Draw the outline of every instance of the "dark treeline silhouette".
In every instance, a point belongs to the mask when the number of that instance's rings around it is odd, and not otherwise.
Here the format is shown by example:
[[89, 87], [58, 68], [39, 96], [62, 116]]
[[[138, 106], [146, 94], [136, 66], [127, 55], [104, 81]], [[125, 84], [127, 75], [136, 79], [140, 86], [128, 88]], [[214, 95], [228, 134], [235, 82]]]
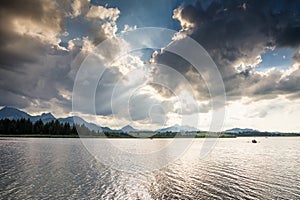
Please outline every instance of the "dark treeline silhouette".
[[33, 123], [28, 119], [21, 119], [15, 120], [3, 119], [1, 120], [0, 121], [0, 134], [17, 135], [24, 135], [26, 134], [30, 135], [34, 134], [45, 135], [78, 135], [77, 129], [81, 134], [92, 135], [100, 135], [100, 134], [94, 131], [89, 130], [88, 128], [83, 125], [72, 125], [72, 126], [68, 123], [61, 123], [57, 120], [52, 121], [44, 124], [41, 119]]
[[62, 135], [79, 137], [78, 132], [80, 133], [80, 136], [104, 137], [115, 138], [126, 138], [133, 137], [128, 134], [120, 132], [121, 133], [111, 133], [107, 132], [103, 133], [88, 129], [85, 125], [71, 125], [68, 123], [61, 123], [57, 120], [50, 121], [44, 124], [42, 120], [39, 120], [33, 123], [28, 119], [20, 119], [16, 120], [4, 119], [0, 119], [0, 134], [5, 135], [28, 135], [45, 136], [49, 135], [50, 136], [56, 136], [54, 135], [60, 136]]

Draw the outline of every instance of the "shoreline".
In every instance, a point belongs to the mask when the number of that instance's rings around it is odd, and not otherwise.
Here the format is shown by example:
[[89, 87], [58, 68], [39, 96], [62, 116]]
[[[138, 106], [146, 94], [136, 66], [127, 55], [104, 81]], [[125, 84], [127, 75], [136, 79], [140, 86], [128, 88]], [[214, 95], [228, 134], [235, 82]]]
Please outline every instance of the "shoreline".
[[181, 136], [177, 137], [115, 137], [95, 136], [88, 136], [68, 135], [30, 135], [32, 134], [24, 135], [16, 135], [4, 134], [0, 134], [0, 141], [2, 137], [3, 138], [85, 138], [104, 139], [170, 139], [175, 138], [180, 139], [191, 138], [195, 139], [208, 138], [230, 138], [249, 137], [265, 138], [274, 137], [299, 137], [300, 135], [291, 135], [265, 136], [250, 135], [244, 136], [212, 136], [190, 137]]

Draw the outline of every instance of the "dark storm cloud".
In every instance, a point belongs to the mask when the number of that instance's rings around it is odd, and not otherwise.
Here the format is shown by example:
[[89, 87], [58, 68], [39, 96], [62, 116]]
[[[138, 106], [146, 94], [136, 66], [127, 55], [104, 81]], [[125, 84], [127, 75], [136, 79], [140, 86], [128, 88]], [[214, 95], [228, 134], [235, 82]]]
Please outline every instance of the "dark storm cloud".
[[5, 89], [0, 89], [1, 99], [1, 105], [15, 106], [19, 108], [24, 108], [29, 106], [30, 105], [30, 101], [25, 97], [18, 93], [16, 93], [13, 91], [8, 91]]
[[[279, 46], [288, 47], [298, 47], [300, 43], [300, 39], [299, 34], [300, 36], [300, 27], [289, 27], [288, 25], [283, 32], [275, 39], [277, 39], [276, 41]], [[298, 25], [299, 26], [300, 24]]]
[[294, 57], [292, 57], [295, 61], [300, 63], [300, 50], [299, 50], [292, 56]]
[[[16, 106], [22, 108], [29, 105], [42, 107], [44, 102], [46, 104], [52, 99], [56, 99], [58, 104], [64, 104], [64, 108], [70, 108], [70, 106], [66, 107], [67, 101], [70, 105], [70, 101], [63, 97], [59, 90], [65, 91], [69, 91], [72, 87], [72, 80], [68, 76], [70, 68], [66, 59], [64, 63], [61, 55], [55, 58], [51, 58], [52, 61], [48, 60], [48, 64], [42, 65], [39, 63], [32, 63], [28, 65], [24, 65], [19, 71], [13, 71], [5, 69], [0, 69], [0, 72], [2, 77], [0, 81], [0, 87], [4, 89], [1, 92], [1, 105], [9, 105]], [[13, 96], [10, 94], [14, 94], [13, 101], [5, 101], [6, 97]], [[20, 101], [19, 103], [16, 101]]]
[[[287, 78], [281, 80], [282, 73], [279, 72], [262, 75], [255, 72], [254, 68], [260, 61], [260, 55], [269, 49], [278, 48], [297, 48], [300, 44], [300, 1], [265, 1], [255, 0], [253, 1], [213, 1], [205, 8], [200, 0], [193, 6], [180, 7], [174, 10], [174, 19], [178, 20], [183, 27], [178, 36], [186, 34], [194, 39], [202, 45], [208, 52], [216, 64], [223, 78], [227, 96], [229, 100], [239, 99], [243, 96], [247, 96], [259, 99], [264, 98], [271, 98], [279, 94], [289, 94], [299, 89], [296, 83], [299, 78], [298, 73], [299, 69]], [[199, 82], [200, 78], [193, 73], [187, 73], [193, 71], [190, 64], [183, 63], [182, 59], [171, 56], [164, 52], [155, 56], [156, 63], [163, 63], [175, 69], [184, 75], [197, 90], [200, 96], [208, 97], [207, 92]], [[240, 65], [244, 69], [240, 72], [234, 68]], [[170, 82], [177, 82], [169, 77]], [[181, 38], [177, 36], [174, 43]], [[298, 59], [296, 54], [293, 59]], [[155, 75], [160, 75], [158, 70]]]
[[[105, 70], [99, 81], [99, 84], [97, 88], [95, 100], [95, 104], [96, 114], [99, 115], [105, 116], [110, 115], [113, 113], [111, 102], [114, 94], [114, 89], [116, 85], [120, 81], [124, 81], [122, 77], [122, 75], [116, 67], [112, 67], [112, 68]], [[126, 94], [126, 89], [121, 92], [118, 92], [117, 96], [122, 96], [125, 92]]]
[[[217, 61], [221, 59], [229, 64], [241, 59], [250, 60], [259, 53], [260, 53], [268, 47], [294, 47], [299, 45], [300, 39], [299, 33], [300, 19], [300, 5], [299, 1], [224, 1], [218, 2], [214, 0], [207, 9], [203, 9], [200, 2], [193, 8], [197, 10], [198, 15], [193, 11], [189, 16], [189, 12], [185, 12], [185, 8], [183, 8], [181, 18], [196, 25], [191, 36], [197, 40]], [[191, 8], [186, 9], [191, 10]]]
[[169, 104], [166, 102], [161, 102], [155, 99], [151, 98], [151, 96], [149, 95], [143, 94], [141, 95], [135, 95], [130, 98], [129, 107], [129, 112], [130, 116], [133, 121], [141, 121], [146, 120], [150, 118], [151, 119], [153, 124], [156, 124], [163, 125], [167, 118], [166, 115], [165, 117], [166, 113], [167, 112], [171, 109]]
[[[169, 97], [176, 95], [174, 94], [179, 94], [179, 93], [182, 88], [178, 87], [181, 84], [185, 84], [183, 83], [187, 80], [192, 81], [193, 76], [190, 74], [197, 74], [192, 66], [186, 60], [175, 54], [165, 51], [164, 53], [160, 54], [156, 57], [155, 58], [155, 62], [160, 64], [162, 65], [169, 66], [174, 69], [181, 75], [182, 75], [182, 78], [179, 77], [175, 78], [176, 74], [171, 72], [168, 68], [166, 68], [154, 67], [154, 69], [153, 73], [155, 74], [154, 79], [154, 81], [171, 80], [166, 83], [166, 85], [155, 84], [151, 84], [152, 87], [156, 89], [159, 93], [164, 94], [164, 96]], [[200, 86], [202, 91], [207, 91], [205, 83], [202, 78], [197, 76], [197, 84], [195, 84], [190, 85], [193, 86], [198, 87], [193, 89], [200, 89]], [[169, 87], [164, 87], [167, 86]]]
[[[42, 0], [30, 0], [26, 1], [18, 0], [13, 0], [7, 1], [5, 0], [0, 2], [0, 97], [0, 105], [8, 105], [15, 106], [19, 108], [29, 108], [29, 110], [35, 107], [40, 109], [53, 110], [57, 108], [67, 113], [71, 111], [71, 99], [74, 80], [77, 71], [86, 56], [94, 46], [93, 41], [100, 41], [114, 35], [116, 26], [115, 22], [119, 14], [119, 9], [109, 8], [101, 6], [92, 6], [88, 0], [68, 0], [64, 1]], [[82, 22], [93, 31], [86, 33], [79, 38], [71, 38], [68, 45], [65, 47], [60, 46], [61, 38], [68, 35], [67, 31], [73, 31], [71, 26], [71, 30], [66, 30], [66, 24], [72, 20], [76, 24], [76, 20]]]
[[[300, 40], [299, 35], [300, 17], [300, 1], [283, 1], [250, 1], [246, 2], [240, 1], [223, 1], [220, 3], [213, 2], [207, 10], [201, 9], [201, 5], [196, 5], [202, 17], [196, 22], [197, 28], [192, 36], [199, 40], [204, 46], [217, 45], [211, 42], [214, 40], [222, 44], [216, 46], [226, 47], [230, 49], [227, 50], [239, 50], [236, 54], [244, 56], [246, 47], [253, 47], [249, 49], [255, 49], [255, 45], [259, 45], [263, 44], [264, 47], [273, 46], [279, 47], [283, 46], [292, 47], [299, 45]], [[234, 57], [227, 57], [231, 60], [234, 60]], [[207, 28], [212, 31], [206, 32]], [[227, 45], [221, 45], [225, 43]], [[210, 27], [215, 27], [214, 29]]]
[[296, 97], [292, 94], [296, 94], [299, 93], [296, 96], [299, 96], [300, 88], [300, 70], [299, 68], [300, 66], [298, 66], [298, 69], [294, 71], [289, 75], [286, 77], [281, 79], [278, 85], [278, 89], [281, 91], [285, 91], [286, 92], [291, 93], [291, 97]]
[[50, 102], [54, 101], [63, 108], [70, 108], [70, 101], [65, 98], [61, 93], [61, 91], [71, 90], [70, 78], [67, 77], [70, 70], [70, 59], [74, 56], [58, 45], [60, 41], [59, 37], [64, 33], [65, 12], [70, 6], [70, 2], [66, 1], [62, 3], [50, 0], [37, 1], [33, 0], [25, 1], [19, 0], [7, 1], [5, 0], [0, 2], [0, 72], [1, 76], [0, 83], [0, 104], [15, 106], [19, 108], [32, 107], [40, 107], [41, 109], [48, 108]]
[[[28, 1], [16, 0], [10, 1], [5, 0], [0, 2], [0, 65], [8, 68], [21, 66], [25, 63], [30, 62], [28, 63], [36, 62], [39, 55], [45, 53], [51, 49], [51, 46], [55, 45], [48, 37], [54, 36], [63, 32], [64, 31], [63, 24], [63, 14], [57, 4], [53, 1], [34, 1], [36, 0]], [[51, 45], [44, 45], [49, 43]]]

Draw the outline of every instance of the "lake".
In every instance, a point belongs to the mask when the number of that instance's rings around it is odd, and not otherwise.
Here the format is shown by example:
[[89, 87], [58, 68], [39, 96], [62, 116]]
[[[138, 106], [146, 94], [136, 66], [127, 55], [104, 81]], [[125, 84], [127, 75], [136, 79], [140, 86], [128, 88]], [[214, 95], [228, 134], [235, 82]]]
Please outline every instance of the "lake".
[[[177, 150], [171, 148], [159, 157], [147, 157], [147, 151], [168, 145], [172, 139], [117, 139], [105, 140], [118, 143], [128, 153], [117, 155], [112, 151], [111, 156], [107, 155], [110, 161], [114, 161], [118, 165], [110, 166], [99, 158], [102, 154], [96, 155], [91, 148], [86, 148], [86, 141], [93, 143], [95, 152], [108, 150], [102, 145], [103, 140], [60, 138], [0, 138], [0, 199], [300, 199], [300, 137], [281, 137], [257, 138], [258, 144], [251, 144], [252, 138], [243, 137], [239, 138], [230, 138], [218, 139], [206, 156], [200, 156], [201, 148], [207, 139], [194, 139], [188, 150], [176, 160], [171, 162], [167, 157]], [[165, 160], [169, 161], [162, 166], [158, 166], [152, 170], [142, 170], [140, 161], [145, 166], [157, 166], [152, 163], [160, 163]], [[138, 154], [146, 159], [138, 161], [135, 165], [135, 157], [129, 155]], [[130, 163], [126, 168], [122, 168], [123, 163]]]

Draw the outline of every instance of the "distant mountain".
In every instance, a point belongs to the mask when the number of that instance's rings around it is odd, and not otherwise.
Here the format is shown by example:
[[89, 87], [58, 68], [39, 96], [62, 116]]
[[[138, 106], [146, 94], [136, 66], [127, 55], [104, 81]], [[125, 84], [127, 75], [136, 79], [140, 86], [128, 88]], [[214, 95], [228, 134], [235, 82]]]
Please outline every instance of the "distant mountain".
[[0, 119], [8, 119], [12, 120], [15, 119], [15, 120], [24, 118], [27, 119], [31, 119], [31, 116], [25, 112], [19, 110], [15, 108], [9, 107], [5, 107], [0, 110]]
[[[28, 119], [33, 122], [35, 122], [41, 119], [45, 123], [57, 120], [61, 123], [68, 123], [73, 126], [75, 120], [75, 124], [84, 125], [91, 130], [102, 132], [119, 133], [138, 132], [143, 130], [134, 129], [132, 126], [128, 125], [119, 130], [114, 130], [108, 127], [102, 127], [96, 124], [88, 122], [81, 118], [77, 116], [73, 116], [64, 118], [56, 118], [50, 113], [43, 113], [40, 115], [32, 116], [25, 112], [12, 107], [5, 106], [0, 111], [0, 119], [5, 119], [16, 120], [24, 118], [24, 119]], [[181, 126], [177, 124], [176, 125], [161, 129], [156, 131], [161, 133], [170, 132], [194, 132], [199, 131], [198, 129], [193, 127], [187, 126]], [[255, 134], [259, 134], [264, 133], [257, 130], [252, 129], [248, 128], [235, 128], [224, 131], [226, 133], [230, 133], [238, 135], [240, 134], [243, 135], [251, 133]], [[278, 132], [271, 132], [276, 135], [281, 134]]]
[[136, 129], [129, 125], [125, 126], [121, 129], [121, 130], [126, 133], [131, 132], [135, 132], [140, 131]]
[[167, 132], [194, 132], [199, 131], [198, 129], [193, 127], [187, 126], [181, 126], [177, 124], [176, 125], [169, 127], [158, 130], [157, 131], [162, 133]]
[[241, 133], [245, 133], [260, 132], [258, 131], [253, 129], [247, 128], [232, 128], [234, 129], [230, 129], [223, 132], [230, 133], [235, 133], [236, 134]]
[[84, 125], [91, 130], [102, 132], [116, 132], [116, 130], [113, 130], [107, 127], [102, 127], [97, 125], [93, 123], [88, 122], [81, 118], [77, 116], [70, 116], [72, 117], [62, 118], [57, 119], [62, 123], [68, 123], [73, 126], [74, 122], [79, 125]]
[[[24, 118], [24, 119], [28, 119], [33, 122], [35, 122], [41, 119], [44, 123], [50, 122], [55, 120], [57, 119], [50, 113], [44, 113], [40, 115], [32, 116], [23, 111], [17, 109], [12, 107], [5, 107], [0, 110], [0, 119], [5, 119], [16, 120]], [[113, 130], [107, 127], [103, 127], [96, 125], [97, 124], [87, 122], [83, 119], [77, 116], [73, 116], [69, 117], [63, 118], [58, 118], [57, 120], [61, 123], [68, 123], [73, 126], [75, 119], [76, 124], [83, 125], [83, 124], [88, 128], [91, 130], [102, 132], [102, 131], [107, 132], [123, 132], [119, 130]]]
[[56, 120], [56, 118], [50, 113], [42, 113], [42, 115], [32, 116], [30, 116], [30, 120], [33, 122], [35, 122], [41, 119], [43, 122], [44, 123], [50, 122], [54, 120]]
[[[0, 119], [4, 119], [6, 118], [12, 120], [23, 119], [21, 118], [29, 119], [33, 122], [35, 122], [41, 119], [44, 123], [50, 122], [56, 119], [51, 113], [44, 113], [40, 115], [34, 116], [32, 116], [26, 113], [15, 108], [9, 107], [5, 107], [0, 110]], [[102, 127], [93, 123], [88, 122], [81, 118], [77, 116], [73, 116], [69, 117], [63, 118], [58, 118], [57, 120], [61, 123], [68, 123], [73, 126], [75, 120], [75, 123], [79, 125], [84, 125], [91, 130], [102, 132], [110, 132], [114, 133], [129, 132], [137, 132], [141, 130], [136, 129], [129, 125], [126, 126], [119, 130], [114, 130], [108, 127]], [[160, 132], [188, 132], [199, 131], [196, 128], [188, 126], [182, 126], [177, 125], [158, 130]]]
[[[62, 118], [58, 118], [58, 121], [61, 123], [69, 123], [71, 125], [75, 124], [73, 123], [76, 122], [76, 124], [81, 125], [85, 124], [84, 125], [90, 124], [81, 118], [76, 116], [69, 116], [71, 117]], [[97, 126], [96, 128], [95, 126], [93, 130], [97, 128]]]
[[33, 122], [35, 122], [41, 119], [44, 122], [42, 123], [46, 123], [52, 121], [56, 119], [51, 113], [43, 113], [42, 115], [32, 116], [25, 112], [12, 107], [5, 107], [0, 110], [0, 119], [8, 119], [13, 120], [24, 119], [28, 119]]

